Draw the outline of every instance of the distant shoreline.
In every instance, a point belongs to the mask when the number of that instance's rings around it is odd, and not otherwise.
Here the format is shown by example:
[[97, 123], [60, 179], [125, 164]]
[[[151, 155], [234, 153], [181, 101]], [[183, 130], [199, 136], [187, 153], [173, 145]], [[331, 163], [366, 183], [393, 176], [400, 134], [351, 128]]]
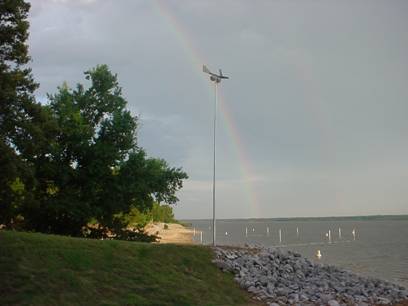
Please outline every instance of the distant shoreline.
[[[261, 221], [265, 220], [280, 221], [382, 221], [393, 220], [397, 221], [404, 220], [408, 220], [408, 215], [402, 214], [404, 215], [376, 215], [354, 216], [337, 216], [315, 217], [282, 217], [260, 218], [222, 218], [216, 220], [218, 221]], [[208, 221], [213, 219], [207, 218], [209, 219], [181, 219], [182, 222], [199, 221]]]

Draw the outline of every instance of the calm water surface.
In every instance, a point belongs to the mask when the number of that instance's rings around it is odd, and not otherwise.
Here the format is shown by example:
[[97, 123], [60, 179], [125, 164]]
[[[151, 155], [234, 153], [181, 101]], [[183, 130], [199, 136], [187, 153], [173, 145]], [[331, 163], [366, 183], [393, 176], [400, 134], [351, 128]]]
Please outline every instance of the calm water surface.
[[[336, 265], [367, 276], [377, 277], [398, 283], [408, 288], [408, 220], [348, 221], [277, 221], [265, 219], [261, 220], [217, 220], [217, 245], [242, 245], [246, 243], [255, 243], [267, 246], [274, 246], [295, 251], [317, 262]], [[202, 231], [202, 239], [204, 244], [212, 243], [211, 220], [188, 220], [196, 230], [194, 241], [201, 243], [201, 235], [198, 231]], [[316, 256], [317, 250], [321, 251], [322, 256], [319, 260]], [[327, 235], [330, 229], [331, 242]], [[355, 238], [351, 232], [355, 229]], [[279, 229], [281, 233], [281, 241], [279, 237]], [[341, 228], [341, 238], [338, 232]]]

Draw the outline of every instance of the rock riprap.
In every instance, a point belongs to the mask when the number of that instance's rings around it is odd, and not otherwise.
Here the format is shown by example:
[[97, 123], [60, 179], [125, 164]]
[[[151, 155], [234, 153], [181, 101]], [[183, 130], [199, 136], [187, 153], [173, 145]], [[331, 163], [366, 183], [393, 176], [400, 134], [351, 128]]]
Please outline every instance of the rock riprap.
[[279, 249], [272, 248], [252, 247], [242, 248], [214, 247], [215, 255], [214, 263], [221, 269], [235, 274], [235, 280], [258, 300], [262, 300], [271, 305], [328, 305], [332, 306], [345, 305], [362, 305], [391, 304], [408, 298], [408, 291], [403, 287], [386, 281], [368, 277], [364, 277], [330, 265], [316, 264], [296, 253], [290, 251], [284, 252]]

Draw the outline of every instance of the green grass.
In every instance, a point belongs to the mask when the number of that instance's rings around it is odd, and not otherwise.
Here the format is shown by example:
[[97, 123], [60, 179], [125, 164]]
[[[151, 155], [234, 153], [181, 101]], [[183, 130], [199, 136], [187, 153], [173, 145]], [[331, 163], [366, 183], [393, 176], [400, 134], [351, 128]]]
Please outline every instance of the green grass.
[[0, 305], [175, 305], [247, 305], [251, 303], [248, 295], [237, 286], [230, 274], [221, 272], [211, 263], [212, 253], [208, 247], [151, 244], [119, 241], [106, 241], [82, 239], [34, 233], [0, 231]]

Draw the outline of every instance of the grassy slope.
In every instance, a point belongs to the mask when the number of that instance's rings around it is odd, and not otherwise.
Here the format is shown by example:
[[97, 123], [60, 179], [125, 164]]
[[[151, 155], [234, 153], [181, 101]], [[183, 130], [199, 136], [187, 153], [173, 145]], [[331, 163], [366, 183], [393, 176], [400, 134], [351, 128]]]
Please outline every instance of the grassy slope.
[[249, 305], [249, 299], [245, 292], [241, 291], [233, 281], [232, 275], [220, 272], [211, 262], [212, 255], [210, 249], [198, 246], [159, 245], [119, 241], [105, 241], [81, 239], [50, 235], [4, 231], [0, 231], [0, 305], [164, 305]]

